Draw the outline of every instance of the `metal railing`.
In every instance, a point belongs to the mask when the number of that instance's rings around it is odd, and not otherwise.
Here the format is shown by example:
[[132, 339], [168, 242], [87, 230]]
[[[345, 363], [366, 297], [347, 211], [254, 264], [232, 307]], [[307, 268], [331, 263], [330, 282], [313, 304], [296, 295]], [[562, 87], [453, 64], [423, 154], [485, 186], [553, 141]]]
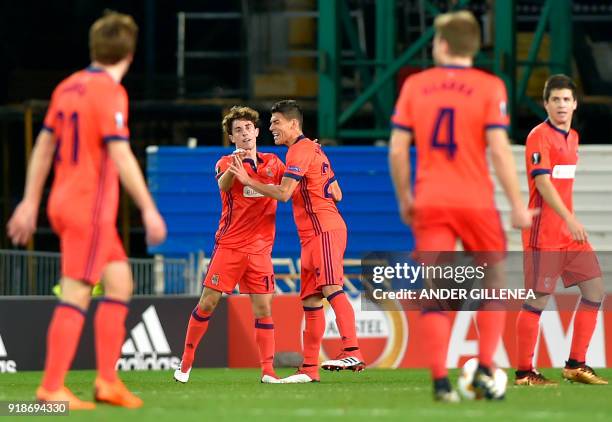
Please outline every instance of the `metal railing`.
[[[60, 253], [12, 250], [0, 250], [0, 295], [52, 295], [54, 286], [59, 283], [61, 272]], [[133, 258], [129, 260], [134, 280], [134, 295], [188, 294], [199, 295], [199, 285], [195, 265], [197, 260], [192, 253], [187, 259], [158, 257], [139, 259]]]
[[[153, 258], [133, 258], [129, 259], [134, 281], [134, 295], [199, 295], [201, 291], [201, 283], [206, 273], [210, 260], [203, 252], [191, 253], [187, 258], [168, 258], [158, 255]], [[61, 261], [59, 253], [0, 249], [0, 296], [9, 296], [52, 295], [54, 287], [59, 283], [61, 272]], [[273, 258], [277, 294], [300, 292], [300, 261], [289, 258]], [[345, 259], [345, 288], [350, 293], [358, 294], [361, 288], [360, 259]]]

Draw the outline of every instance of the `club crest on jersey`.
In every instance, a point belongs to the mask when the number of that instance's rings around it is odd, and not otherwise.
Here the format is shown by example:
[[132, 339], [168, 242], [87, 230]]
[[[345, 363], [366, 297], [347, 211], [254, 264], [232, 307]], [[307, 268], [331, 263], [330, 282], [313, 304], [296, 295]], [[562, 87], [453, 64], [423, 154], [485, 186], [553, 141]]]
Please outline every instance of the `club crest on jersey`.
[[219, 284], [219, 278], [220, 278], [218, 274], [214, 274], [211, 278], [211, 283], [216, 286], [217, 285]]
[[269, 167], [267, 167], [266, 170], [266, 175], [269, 177], [273, 177], [273, 173], [274, 174], [271, 168]]
[[117, 129], [122, 129], [124, 126], [124, 118], [122, 113], [120, 112], [116, 112], [115, 115], [115, 121]]
[[531, 159], [533, 164], [536, 165], [540, 163], [541, 161], [541, 155], [539, 152], [535, 152], [534, 154], [533, 152]]

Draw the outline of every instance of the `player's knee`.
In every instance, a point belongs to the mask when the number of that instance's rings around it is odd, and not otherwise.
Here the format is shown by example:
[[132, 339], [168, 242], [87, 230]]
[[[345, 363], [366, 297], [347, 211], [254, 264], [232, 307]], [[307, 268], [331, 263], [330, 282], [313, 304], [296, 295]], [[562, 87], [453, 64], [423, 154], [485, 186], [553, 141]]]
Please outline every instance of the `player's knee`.
[[200, 309], [205, 312], [212, 312], [217, 306], [220, 299], [220, 293], [219, 295], [213, 294], [203, 294], [199, 302]]
[[61, 301], [68, 304], [73, 305], [83, 310], [87, 310], [91, 299], [91, 291], [92, 287], [86, 283], [78, 280], [66, 278], [62, 278], [61, 283], [62, 290]]
[[603, 281], [601, 277], [600, 277], [578, 284], [582, 297], [592, 302], [602, 302], [605, 292]]
[[537, 309], [543, 310], [546, 306], [550, 295], [546, 294], [537, 294], [535, 299], [528, 299], [525, 303], [531, 307]]
[[272, 314], [271, 304], [265, 303], [262, 303], [258, 304], [253, 304], [253, 312], [255, 317], [258, 318], [263, 318], [271, 316]]

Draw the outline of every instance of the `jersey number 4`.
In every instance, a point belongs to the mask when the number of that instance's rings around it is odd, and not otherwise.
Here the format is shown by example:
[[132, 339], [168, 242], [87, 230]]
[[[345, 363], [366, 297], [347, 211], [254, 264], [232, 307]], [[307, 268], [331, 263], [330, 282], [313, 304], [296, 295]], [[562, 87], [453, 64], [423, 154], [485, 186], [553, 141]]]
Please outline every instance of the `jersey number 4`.
[[72, 136], [72, 151], [71, 157], [73, 165], [78, 162], [79, 143], [79, 117], [77, 112], [72, 113], [67, 121], [66, 120], [63, 112], [59, 111], [56, 116], [57, 140], [57, 145], [55, 157], [56, 161], [63, 161], [60, 152], [62, 144], [69, 132]]
[[455, 142], [455, 130], [454, 126], [455, 116], [455, 108], [440, 108], [437, 115], [434, 126], [431, 139], [431, 146], [436, 149], [445, 150], [449, 159], [453, 160], [457, 149], [457, 145]]

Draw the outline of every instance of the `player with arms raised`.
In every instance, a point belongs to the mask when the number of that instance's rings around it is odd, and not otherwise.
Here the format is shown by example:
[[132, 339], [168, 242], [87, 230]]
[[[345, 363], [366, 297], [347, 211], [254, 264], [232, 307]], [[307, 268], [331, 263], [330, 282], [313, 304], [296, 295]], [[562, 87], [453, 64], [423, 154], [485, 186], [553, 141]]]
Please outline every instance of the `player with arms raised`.
[[[494, 201], [494, 187], [489, 175], [486, 152], [489, 147], [494, 168], [512, 207], [512, 226], [528, 227], [532, 215], [523, 204], [507, 135], [506, 94], [504, 84], [499, 78], [473, 68], [473, 59], [480, 46], [480, 26], [468, 10], [439, 15], [435, 21], [436, 32], [433, 44], [433, 57], [437, 66], [409, 77], [402, 87], [392, 119], [393, 127], [390, 144], [390, 166], [402, 220], [413, 228], [417, 251], [427, 252], [454, 251], [457, 238], [461, 240], [465, 251], [501, 252], [506, 250], [505, 234]], [[446, 361], [451, 326], [448, 315], [438, 309], [424, 306], [420, 321], [421, 339], [432, 373], [435, 400], [457, 402], [458, 396], [449, 383]], [[495, 395], [492, 377], [493, 356], [504, 328], [505, 311], [493, 302], [486, 302], [476, 316], [479, 333], [479, 365], [474, 385], [480, 395], [490, 398]], [[410, 182], [409, 149], [413, 142], [418, 154], [414, 197]], [[489, 273], [501, 275], [502, 263], [489, 267]]]
[[100, 302], [94, 318], [95, 344], [98, 373], [95, 383], [94, 400], [132, 408], [142, 406], [142, 401], [128, 390], [117, 376], [115, 368], [125, 336], [125, 320], [133, 288], [132, 274], [116, 228], [116, 220], [119, 197], [119, 180], [141, 210], [148, 244], [154, 245], [162, 242], [166, 235], [166, 228], [146, 186], [142, 173], [129, 145], [128, 114], [128, 96], [120, 82], [131, 64], [135, 48], [138, 28], [130, 16], [110, 11], [92, 25], [89, 35], [91, 66], [70, 76], [59, 84], [55, 90], [28, 167], [24, 197], [8, 223], [8, 234], [15, 244], [25, 244], [34, 232], [43, 188], [51, 166], [54, 161], [55, 175], [48, 204], [48, 215], [53, 228], [60, 238], [62, 276], [61, 281], [62, 297], [54, 312], [48, 329], [46, 359], [42, 383], [35, 394], [39, 401], [68, 401], [70, 409], [93, 409], [95, 405], [77, 398], [64, 384], [64, 379], [75, 354], [91, 298], [92, 286], [102, 279], [105, 296]]
[[285, 383], [303, 383], [319, 381], [318, 358], [325, 329], [325, 317], [321, 300], [325, 297], [333, 308], [342, 341], [342, 351], [336, 358], [322, 363], [324, 369], [333, 370], [348, 369], [361, 372], [365, 366], [357, 341], [354, 311], [342, 288], [344, 280], [343, 258], [347, 239], [346, 225], [334, 202], [342, 200], [342, 193], [328, 159], [319, 144], [305, 137], [302, 132], [303, 116], [298, 104], [290, 99], [276, 103], [273, 107], [270, 128], [276, 145], [285, 145], [289, 148], [286, 157], [286, 171], [279, 185], [272, 186], [264, 184], [249, 176], [240, 161], [236, 159], [230, 169], [242, 183], [269, 197], [285, 202], [292, 198], [294, 218], [301, 244], [301, 296], [305, 317], [305, 329], [303, 333], [304, 361], [297, 373], [282, 380]]
[[235, 158], [245, 165], [249, 176], [266, 185], [279, 184], [286, 167], [274, 153], [257, 153], [256, 145], [259, 116], [258, 112], [248, 107], [235, 106], [223, 117], [222, 128], [236, 148], [234, 153], [221, 158], [214, 167], [222, 201], [222, 212], [215, 238], [215, 245], [204, 281], [204, 288], [199, 302], [189, 319], [181, 365], [174, 373], [175, 380], [184, 383], [188, 381], [196, 350], [208, 327], [209, 320], [223, 293], [231, 293], [239, 283], [241, 294], [250, 294], [255, 321], [255, 337], [259, 352], [262, 372], [261, 383], [279, 383], [274, 371], [273, 362], [275, 348], [273, 319], [271, 313], [273, 294], [275, 290], [274, 275], [271, 254], [274, 241], [277, 201], [264, 196], [237, 180], [229, 168]]

